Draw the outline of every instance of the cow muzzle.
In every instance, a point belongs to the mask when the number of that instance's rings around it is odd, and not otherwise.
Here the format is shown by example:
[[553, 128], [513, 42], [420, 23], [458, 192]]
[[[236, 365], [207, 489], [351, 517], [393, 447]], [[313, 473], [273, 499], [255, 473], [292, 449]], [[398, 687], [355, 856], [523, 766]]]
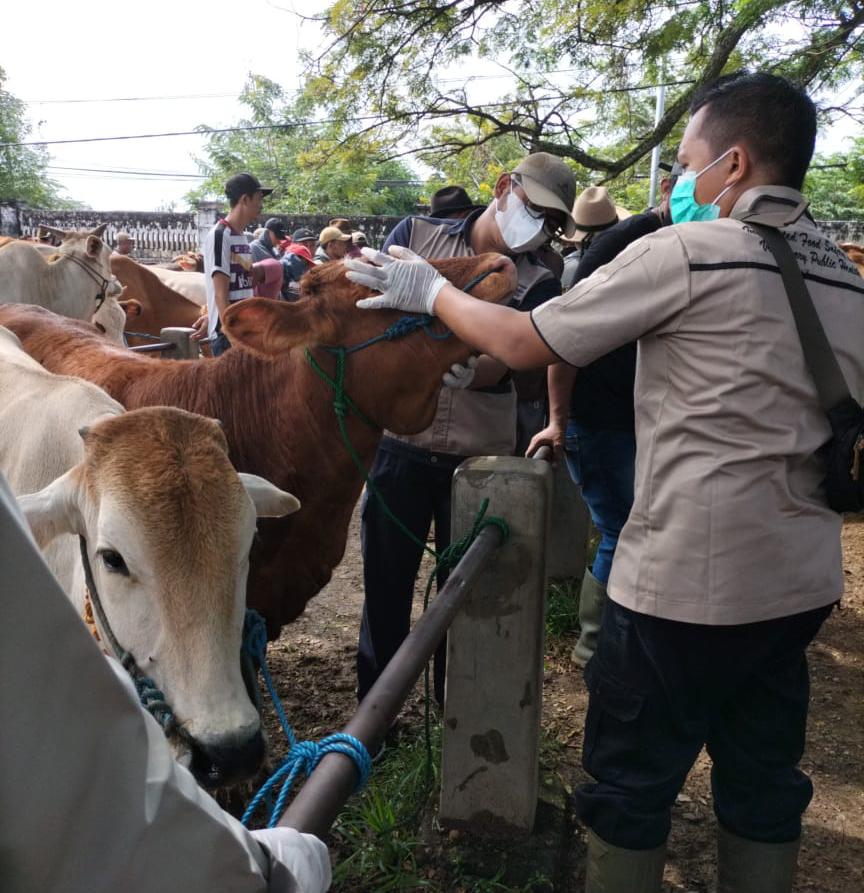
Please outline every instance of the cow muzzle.
[[203, 787], [211, 789], [230, 786], [250, 779], [261, 766], [265, 753], [265, 743], [260, 727], [249, 737], [239, 741], [236, 736], [228, 736], [215, 742], [205, 744], [193, 739], [191, 747], [191, 762], [190, 769], [198, 782]]

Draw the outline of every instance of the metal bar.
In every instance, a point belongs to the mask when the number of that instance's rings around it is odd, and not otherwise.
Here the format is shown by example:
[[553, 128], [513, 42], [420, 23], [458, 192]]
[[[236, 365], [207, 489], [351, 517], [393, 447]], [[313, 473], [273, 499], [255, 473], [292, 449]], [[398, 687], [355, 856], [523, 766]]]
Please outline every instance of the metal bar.
[[129, 348], [131, 351], [143, 353], [153, 353], [166, 352], [174, 349], [176, 345], [161, 342], [159, 343], [135, 346]]
[[[502, 541], [501, 531], [495, 525], [484, 528], [450, 575], [446, 584], [419, 619], [343, 731], [358, 738], [371, 754], [376, 752], [425, 666], [436, 650], [459, 609]], [[357, 772], [353, 760], [341, 754], [333, 753], [326, 756], [307, 780], [280, 820], [279, 824], [321, 836], [326, 834], [356, 786]]]

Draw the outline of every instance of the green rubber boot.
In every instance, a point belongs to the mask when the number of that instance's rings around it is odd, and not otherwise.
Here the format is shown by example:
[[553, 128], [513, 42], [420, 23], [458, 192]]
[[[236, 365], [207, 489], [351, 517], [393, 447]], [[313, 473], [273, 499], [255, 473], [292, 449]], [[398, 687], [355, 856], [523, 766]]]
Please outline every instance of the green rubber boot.
[[606, 843], [589, 829], [587, 837], [588, 844], [585, 893], [660, 893], [666, 856], [666, 844], [650, 850], [633, 850], [616, 847]]
[[595, 651], [602, 618], [603, 610], [606, 600], [606, 587], [595, 578], [592, 573], [586, 569], [580, 588], [579, 601], [579, 619], [581, 630], [580, 636], [572, 652], [572, 659], [577, 665], [584, 667]]
[[720, 826], [717, 833], [718, 869], [717, 893], [791, 893], [796, 873], [800, 839], [791, 842], [777, 844], [756, 842], [739, 837]]

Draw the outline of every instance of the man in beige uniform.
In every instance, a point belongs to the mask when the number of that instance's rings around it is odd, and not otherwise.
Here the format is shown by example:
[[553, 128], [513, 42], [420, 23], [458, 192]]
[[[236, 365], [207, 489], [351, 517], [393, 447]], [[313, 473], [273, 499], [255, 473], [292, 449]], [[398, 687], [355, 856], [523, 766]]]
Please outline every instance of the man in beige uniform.
[[405, 256], [349, 275], [383, 292], [362, 304], [435, 312], [462, 340], [518, 369], [563, 360], [579, 367], [631, 340], [639, 339], [635, 397], [637, 458], [634, 507], [618, 543], [597, 651], [585, 670], [590, 696], [582, 759], [596, 783], [582, 786], [576, 797], [577, 813], [588, 828], [588, 892], [653, 893], [660, 890], [672, 804], [703, 744], [711, 754], [714, 806], [718, 819], [718, 892], [775, 893], [792, 890], [803, 813], [812, 795], [811, 782], [797, 767], [803, 751], [809, 693], [805, 648], [842, 594], [840, 518], [828, 508], [822, 481], [826, 471], [820, 451], [831, 435], [804, 358], [777, 263], [748, 219], [779, 222], [795, 254], [853, 397], [864, 396], [864, 283], [834, 244], [822, 236], [803, 209], [800, 188], [814, 147], [815, 109], [805, 94], [775, 75], [739, 74], [724, 77], [699, 92], [678, 154], [684, 172], [671, 197], [675, 223], [630, 245], [616, 259], [563, 295], [534, 310], [530, 318], [465, 296], [418, 259]]

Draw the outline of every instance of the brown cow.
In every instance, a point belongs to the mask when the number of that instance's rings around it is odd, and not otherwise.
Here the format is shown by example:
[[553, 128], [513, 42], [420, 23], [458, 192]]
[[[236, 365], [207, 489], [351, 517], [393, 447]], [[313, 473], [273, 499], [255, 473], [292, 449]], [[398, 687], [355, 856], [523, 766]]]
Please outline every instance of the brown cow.
[[[341, 440], [333, 407], [333, 391], [306, 362], [302, 345], [310, 345], [319, 364], [333, 375], [335, 358], [321, 346], [354, 345], [380, 334], [400, 316], [394, 310], [362, 311], [354, 305], [370, 291], [347, 280], [341, 263], [317, 267], [303, 278], [303, 297], [296, 303], [251, 298], [229, 309], [222, 324], [231, 340], [252, 350], [234, 348], [215, 360], [157, 362], [104, 344], [88, 327], [35, 308], [18, 305], [0, 306], [0, 323], [15, 332], [28, 352], [52, 372], [83, 377], [98, 384], [129, 409], [150, 405], [173, 405], [222, 420], [230, 447], [230, 457], [238, 471], [257, 473], [297, 496], [304, 508], [292, 517], [260, 523], [260, 541], [253, 551], [247, 601], [266, 616], [271, 637], [302, 612], [307, 601], [326, 584], [343, 555], [351, 514], [364, 481]], [[346, 419], [349, 435], [365, 467], [370, 468], [384, 427], [400, 434], [416, 433], [431, 424], [444, 371], [469, 357], [470, 349], [453, 337], [437, 341], [421, 330], [401, 339], [380, 343], [349, 355], [346, 364], [346, 392], [374, 425], [374, 429], [350, 413]], [[481, 272], [491, 274], [472, 289], [475, 297], [497, 302], [513, 292], [516, 284], [515, 266], [499, 254], [434, 261], [443, 274], [462, 287]]]
[[[110, 257], [111, 270], [124, 287], [124, 298], [138, 301], [142, 311], [135, 317], [127, 320], [126, 330], [147, 333], [158, 337], [162, 328], [177, 326], [192, 326], [202, 313], [200, 306], [167, 286], [145, 266], [128, 257], [114, 254]], [[129, 344], [143, 343], [141, 339], [129, 337]]]
[[856, 243], [846, 242], [842, 242], [838, 245], [846, 254], [849, 259], [857, 268], [860, 274], [864, 277], [864, 246]]

